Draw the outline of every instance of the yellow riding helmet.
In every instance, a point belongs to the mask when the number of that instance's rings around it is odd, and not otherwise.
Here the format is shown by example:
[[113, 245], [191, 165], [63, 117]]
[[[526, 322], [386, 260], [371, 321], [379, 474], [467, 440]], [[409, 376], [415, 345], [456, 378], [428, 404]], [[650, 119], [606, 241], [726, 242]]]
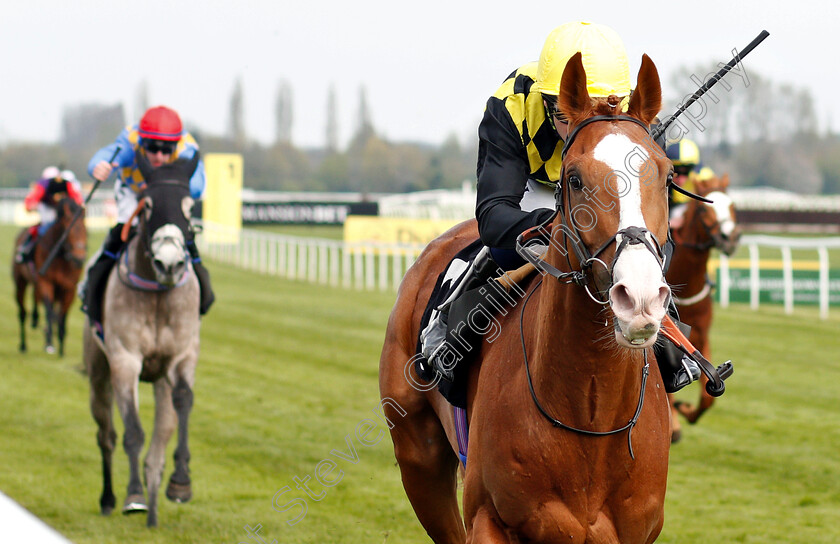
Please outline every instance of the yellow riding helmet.
[[714, 171], [710, 167], [704, 166], [699, 171], [696, 176], [697, 180], [702, 181], [706, 181], [712, 179], [716, 177]]
[[700, 155], [698, 146], [691, 140], [684, 138], [678, 142], [669, 145], [666, 150], [666, 155], [672, 161], [675, 166], [697, 166], [700, 162]]
[[561, 25], [551, 32], [546, 40], [539, 59], [536, 77], [535, 89], [541, 93], [554, 96], [558, 95], [562, 75], [567, 62], [575, 53], [580, 52], [587, 77], [587, 89], [591, 97], [628, 96], [631, 90], [629, 63], [624, 45], [617, 33], [607, 26], [586, 22], [573, 22]]

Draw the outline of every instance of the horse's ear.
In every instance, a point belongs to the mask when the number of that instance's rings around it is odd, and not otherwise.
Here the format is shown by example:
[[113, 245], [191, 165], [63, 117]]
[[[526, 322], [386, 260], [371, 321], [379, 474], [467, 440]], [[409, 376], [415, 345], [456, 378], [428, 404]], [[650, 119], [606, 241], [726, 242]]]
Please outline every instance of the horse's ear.
[[143, 151], [138, 148], [135, 154], [135, 156], [138, 168], [142, 174], [143, 178], [147, 182], [151, 179], [152, 173], [154, 169], [148, 159], [145, 155]]
[[200, 153], [197, 148], [192, 157], [188, 159], [183, 157], [179, 158], [173, 163], [171, 163], [171, 167], [175, 175], [175, 179], [188, 185], [198, 166], [200, 159]]
[[142, 204], [144, 212], [144, 217], [146, 221], [150, 221], [153, 209], [153, 200], [148, 196], [145, 197], [143, 197]]
[[558, 108], [572, 125], [587, 117], [591, 110], [592, 105], [591, 98], [587, 90], [586, 75], [582, 60], [582, 54], [578, 52], [570, 58], [565, 67], [561, 81], [557, 103]]
[[662, 100], [662, 96], [660, 80], [656, 66], [650, 58], [643, 53], [641, 66], [637, 78], [637, 85], [631, 95], [628, 110], [628, 114], [639, 119], [646, 124], [649, 125], [654, 121], [661, 108]]
[[182, 211], [186, 219], [190, 220], [192, 216], [193, 209], [195, 202], [190, 196], [184, 196], [181, 201]]

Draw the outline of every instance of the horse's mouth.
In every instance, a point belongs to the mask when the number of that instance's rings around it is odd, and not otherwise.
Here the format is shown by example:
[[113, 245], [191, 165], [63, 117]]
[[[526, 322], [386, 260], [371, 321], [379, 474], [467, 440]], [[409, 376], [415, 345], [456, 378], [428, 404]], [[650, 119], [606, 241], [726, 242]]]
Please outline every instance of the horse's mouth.
[[633, 349], [645, 349], [654, 345], [657, 341], [659, 328], [658, 324], [650, 323], [640, 328], [632, 328], [628, 325], [623, 328], [617, 317], [614, 320], [614, 333], [616, 341], [622, 347]]

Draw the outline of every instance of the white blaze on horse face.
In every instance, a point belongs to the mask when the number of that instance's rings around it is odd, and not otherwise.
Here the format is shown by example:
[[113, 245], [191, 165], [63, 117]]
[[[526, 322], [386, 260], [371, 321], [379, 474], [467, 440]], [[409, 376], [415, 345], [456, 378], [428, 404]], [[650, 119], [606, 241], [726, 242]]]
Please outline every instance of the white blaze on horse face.
[[[660, 323], [665, 314], [667, 301], [670, 291], [664, 279], [661, 267], [655, 255], [643, 244], [626, 245], [618, 256], [613, 269], [613, 285], [610, 290], [610, 305], [617, 319], [616, 339], [620, 345], [639, 348], [649, 347], [655, 342]], [[619, 231], [633, 226], [648, 230], [642, 208], [642, 190], [640, 176], [649, 158], [648, 151], [622, 134], [609, 134], [599, 142], [594, 151], [594, 158], [608, 166], [613, 174], [607, 182], [616, 181], [606, 188], [619, 200]], [[618, 234], [615, 245], [620, 244], [622, 236]], [[652, 237], [647, 235], [648, 241], [654, 245]]]
[[157, 277], [157, 281], [163, 284], [170, 285], [176, 283], [183, 273], [186, 266], [186, 245], [183, 233], [175, 224], [166, 224], [157, 229], [152, 235], [150, 243], [154, 271]]
[[720, 226], [722, 234], [727, 237], [731, 235], [735, 228], [735, 222], [732, 217], [731, 211], [732, 207], [732, 200], [730, 196], [720, 191], [714, 191], [705, 196], [707, 199], [713, 201], [710, 205], [714, 211], [717, 221]]

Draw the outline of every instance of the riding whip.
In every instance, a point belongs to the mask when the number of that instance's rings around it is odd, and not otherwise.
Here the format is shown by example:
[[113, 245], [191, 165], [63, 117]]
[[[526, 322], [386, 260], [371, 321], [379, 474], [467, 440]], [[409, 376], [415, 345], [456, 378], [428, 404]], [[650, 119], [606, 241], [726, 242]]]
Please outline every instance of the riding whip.
[[[67, 228], [51, 250], [38, 272], [41, 277], [45, 274], [49, 266], [54, 259], [69, 233], [71, 228], [81, 215], [100, 184], [102, 180], [96, 179], [94, 184], [84, 201], [82, 205], [75, 214]], [[121, 150], [121, 146], [117, 146], [112, 156], [108, 162], [112, 164]]]
[[748, 54], [767, 37], [770, 33], [763, 29], [762, 32], [712, 77], [693, 94], [686, 102], [682, 104], [674, 114], [652, 130], [651, 137], [655, 141], [663, 134], [676, 118], [708, 91], [742, 59]]

